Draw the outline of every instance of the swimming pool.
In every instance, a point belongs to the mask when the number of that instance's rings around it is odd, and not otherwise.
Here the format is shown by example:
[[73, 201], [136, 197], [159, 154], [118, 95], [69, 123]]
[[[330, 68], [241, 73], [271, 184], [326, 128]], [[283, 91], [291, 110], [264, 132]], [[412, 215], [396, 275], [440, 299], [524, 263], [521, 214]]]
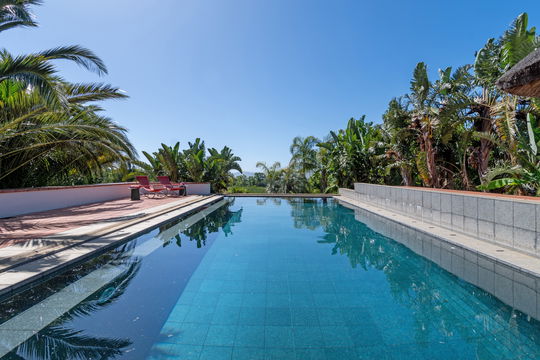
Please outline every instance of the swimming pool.
[[466, 282], [413, 252], [399, 242], [381, 235], [355, 219], [355, 212], [329, 199], [237, 198], [218, 203], [189, 218], [176, 220], [14, 296], [0, 301], [0, 354], [3, 359], [68, 359], [72, 358], [179, 359], [535, 359], [540, 357], [540, 323], [507, 306], [488, 293]]

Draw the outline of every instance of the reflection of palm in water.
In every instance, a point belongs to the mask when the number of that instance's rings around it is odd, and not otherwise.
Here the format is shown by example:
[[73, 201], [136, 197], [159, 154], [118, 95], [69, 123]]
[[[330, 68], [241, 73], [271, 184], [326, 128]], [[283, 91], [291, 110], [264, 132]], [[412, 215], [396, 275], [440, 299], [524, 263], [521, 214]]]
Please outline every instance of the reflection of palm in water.
[[232, 211], [230, 217], [223, 227], [223, 231], [226, 237], [227, 236], [232, 235], [232, 226], [233, 228], [235, 224], [237, 224], [241, 222], [241, 217], [243, 210], [242, 208], [237, 211], [233, 212]]
[[[140, 259], [129, 255], [137, 242], [129, 242], [109, 256], [108, 263], [120, 266], [128, 266], [127, 270], [118, 277], [100, 292], [85, 300], [62, 316], [61, 320], [54, 325], [48, 327], [28, 340], [11, 354], [16, 357], [44, 359], [72, 359], [76, 358], [87, 359], [94, 358], [101, 359], [114, 358], [122, 355], [125, 348], [131, 345], [131, 341], [127, 339], [97, 338], [84, 334], [79, 330], [64, 328], [59, 324], [68, 322], [79, 316], [89, 316], [94, 312], [111, 304], [122, 295], [140, 268]], [[197, 241], [197, 247], [205, 246], [208, 234], [218, 232], [221, 228], [226, 236], [232, 234], [232, 227], [236, 224], [241, 222], [242, 209], [231, 212], [230, 208], [235, 202], [230, 201], [207, 216], [203, 221], [199, 221], [184, 230], [182, 234], [188, 237], [190, 241]], [[163, 245], [165, 246], [175, 240], [177, 245], [181, 247], [181, 238], [178, 234]], [[159, 231], [163, 231], [175, 224], [162, 226]]]
[[264, 197], [262, 198], [257, 198], [256, 200], [256, 204], [260, 206], [265, 205], [270, 201], [271, 202], [275, 205], [280, 207], [282, 199], [278, 197]]
[[79, 329], [78, 331], [57, 326], [50, 326], [44, 331], [33, 336], [6, 357], [9, 359], [38, 359], [42, 360], [73, 359], [105, 359], [117, 357], [123, 353], [123, 350], [131, 344], [130, 340], [122, 339], [102, 338], [85, 335]]
[[[218, 232], [221, 228], [226, 236], [233, 234], [232, 233], [232, 228], [236, 224], [241, 222], [242, 209], [235, 211], [231, 211], [230, 209], [234, 204], [234, 200], [231, 200], [211, 213], [202, 220], [190, 225], [189, 227], [181, 232], [190, 241], [196, 241], [198, 249], [205, 245], [209, 234]], [[182, 247], [182, 238], [178, 232], [175, 236], [164, 241], [164, 246], [170, 245], [174, 241], [177, 246]], [[160, 227], [160, 233], [176, 225], [174, 224], [171, 224]]]
[[[78, 330], [61, 326], [81, 316], [89, 316], [93, 313], [110, 305], [123, 294], [130, 282], [140, 269], [140, 259], [130, 255], [137, 242], [130, 242], [111, 252], [103, 255], [109, 264], [113, 263], [126, 268], [113, 282], [106, 284], [106, 288], [100, 292], [95, 293], [64, 314], [52, 324], [31, 337], [7, 355], [6, 359], [38, 359], [42, 360], [71, 359], [111, 359], [122, 355], [125, 349], [133, 343], [129, 339], [98, 337], [85, 334], [83, 330]], [[100, 259], [95, 259], [94, 262], [101, 263]]]
[[[443, 334], [449, 339], [461, 339], [466, 343], [473, 344], [477, 359], [488, 359], [490, 353], [485, 350], [493, 346], [487, 339], [491, 338], [493, 329], [503, 327], [520, 337], [525, 333], [533, 337], [531, 344], [540, 343], [537, 321], [528, 322], [525, 316], [519, 315], [509, 307], [504, 305], [489, 294], [472, 285], [459, 280], [453, 275], [407, 248], [398, 242], [382, 236], [355, 219], [352, 211], [332, 201], [326, 204], [317, 200], [308, 200], [290, 199], [289, 203], [292, 209], [291, 214], [295, 227], [315, 230], [321, 227], [325, 233], [318, 242], [324, 244], [334, 244], [330, 253], [346, 255], [352, 268], [360, 267], [366, 271], [377, 270], [384, 273], [392, 296], [396, 302], [408, 308], [414, 323], [415, 339], [418, 344], [428, 344], [434, 334]], [[475, 318], [464, 321], [463, 307], [475, 311]], [[503, 341], [509, 337], [503, 337], [498, 341]]]

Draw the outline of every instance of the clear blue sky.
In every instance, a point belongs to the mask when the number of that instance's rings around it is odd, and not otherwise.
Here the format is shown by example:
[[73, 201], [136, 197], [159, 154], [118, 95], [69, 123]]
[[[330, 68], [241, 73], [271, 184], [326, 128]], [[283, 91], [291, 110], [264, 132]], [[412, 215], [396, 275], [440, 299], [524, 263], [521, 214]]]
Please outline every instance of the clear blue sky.
[[425, 61], [434, 75], [438, 68], [473, 62], [474, 53], [490, 37], [498, 37], [519, 13], [528, 11], [530, 25], [540, 25], [540, 1], [457, 0], [451, 1], [344, 0], [329, 1], [307, 0], [173, 0], [151, 1], [129, 0], [45, 0], [45, 5], [33, 9], [41, 28], [8, 31], [2, 34], [2, 46], [14, 53], [35, 51], [60, 45], [79, 44], [94, 50], [107, 64], [110, 74], [100, 78], [72, 65], [61, 64], [62, 74], [67, 80], [107, 82], [125, 89], [131, 98], [126, 101], [105, 103], [108, 115], [129, 129], [129, 136], [138, 150], [154, 151], [162, 141], [169, 144], [180, 141], [183, 146], [197, 137], [203, 138], [210, 147], [230, 146], [243, 160], [242, 167], [253, 172], [257, 161], [288, 163], [288, 147], [294, 135], [324, 137], [329, 130], [342, 128], [349, 118], [366, 114], [369, 120], [379, 122], [389, 99], [407, 92], [412, 71], [417, 62]]

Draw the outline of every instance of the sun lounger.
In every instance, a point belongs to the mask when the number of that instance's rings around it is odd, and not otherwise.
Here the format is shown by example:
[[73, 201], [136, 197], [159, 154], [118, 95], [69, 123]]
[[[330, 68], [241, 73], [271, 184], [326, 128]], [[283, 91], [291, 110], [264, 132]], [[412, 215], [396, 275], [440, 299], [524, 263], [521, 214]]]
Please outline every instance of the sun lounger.
[[154, 197], [158, 195], [159, 194], [165, 195], [166, 188], [162, 186], [156, 186], [151, 184], [148, 178], [148, 176], [136, 176], [136, 178], [139, 183], [140, 189], [144, 190], [143, 191], [143, 195], [150, 196], [152, 195]]
[[180, 191], [184, 190], [183, 191], [184, 196], [185, 194], [186, 187], [183, 183], [175, 184], [171, 183], [169, 177], [167, 176], [158, 176], [157, 178], [161, 185], [162, 185], [166, 188], [169, 193], [173, 193], [177, 192], [180, 196]]

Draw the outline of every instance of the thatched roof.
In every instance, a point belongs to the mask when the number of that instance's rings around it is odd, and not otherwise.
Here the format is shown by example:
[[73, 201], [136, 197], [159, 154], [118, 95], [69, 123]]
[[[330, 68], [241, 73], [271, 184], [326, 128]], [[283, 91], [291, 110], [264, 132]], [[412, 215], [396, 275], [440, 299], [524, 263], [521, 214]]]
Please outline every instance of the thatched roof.
[[498, 79], [496, 85], [502, 90], [509, 93], [522, 96], [531, 97], [540, 97], [540, 49], [537, 49], [524, 58]]

